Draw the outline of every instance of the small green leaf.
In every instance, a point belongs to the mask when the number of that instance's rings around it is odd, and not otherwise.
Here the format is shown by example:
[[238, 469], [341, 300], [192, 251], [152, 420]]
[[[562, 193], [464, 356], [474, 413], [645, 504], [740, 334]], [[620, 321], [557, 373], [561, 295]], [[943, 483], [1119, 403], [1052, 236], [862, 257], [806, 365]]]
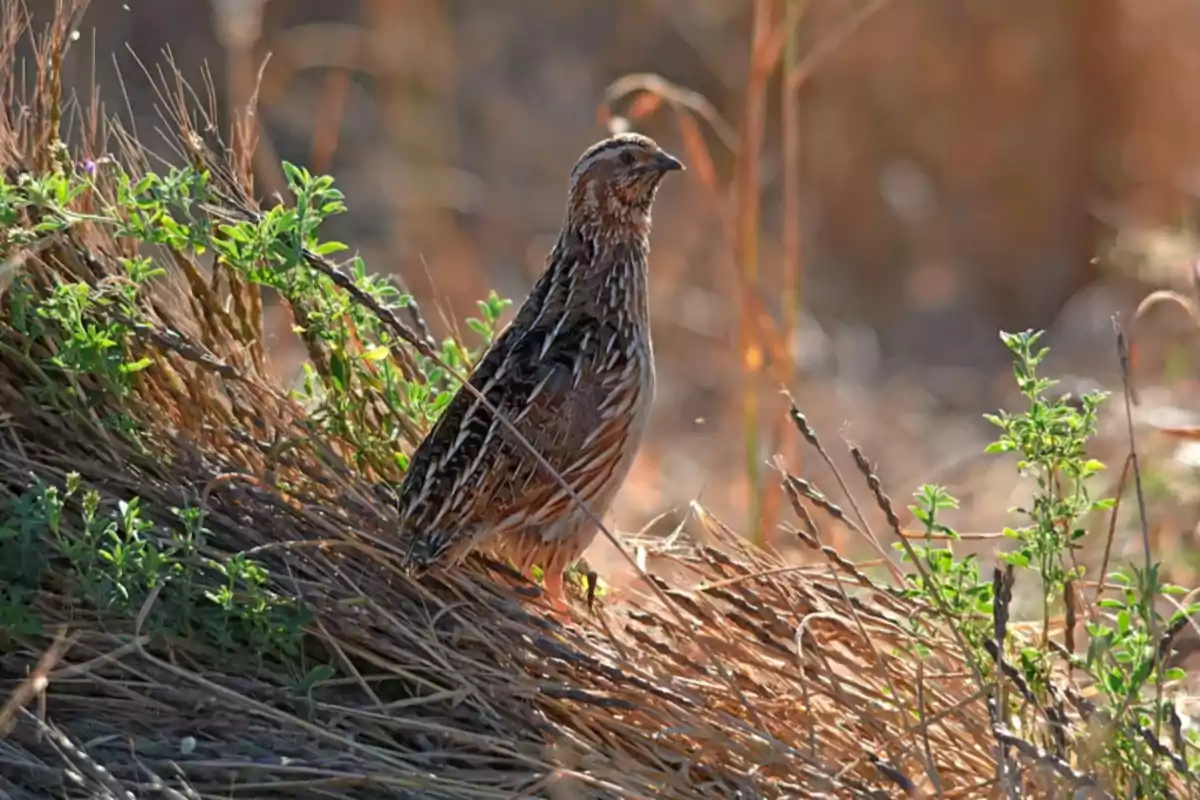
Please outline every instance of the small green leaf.
[[335, 670], [327, 664], [320, 664], [313, 668], [305, 677], [301, 682], [299, 688], [302, 693], [306, 693], [318, 685], [332, 678], [335, 674]]
[[390, 355], [390, 348], [386, 345], [377, 345], [364, 352], [363, 358], [368, 361], [375, 362], [380, 361], [386, 358]]
[[1000, 555], [1005, 562], [1019, 568], [1025, 568], [1029, 566], [1030, 562], [1030, 558], [1025, 552], [1012, 552]]
[[329, 241], [315, 247], [313, 251], [316, 255], [325, 256], [348, 249], [348, 245], [337, 241]]
[[1138, 664], [1128, 680], [1128, 684], [1131, 689], [1135, 690], [1139, 689], [1147, 680], [1154, 666], [1154, 659], [1145, 659]]
[[338, 390], [345, 389], [348, 385], [348, 379], [350, 371], [346, 363], [345, 358], [339, 353], [335, 352], [330, 354], [329, 363], [331, 379]]
[[129, 374], [139, 372], [151, 366], [153, 362], [149, 357], [145, 357], [134, 362], [121, 364], [118, 369], [122, 374]]

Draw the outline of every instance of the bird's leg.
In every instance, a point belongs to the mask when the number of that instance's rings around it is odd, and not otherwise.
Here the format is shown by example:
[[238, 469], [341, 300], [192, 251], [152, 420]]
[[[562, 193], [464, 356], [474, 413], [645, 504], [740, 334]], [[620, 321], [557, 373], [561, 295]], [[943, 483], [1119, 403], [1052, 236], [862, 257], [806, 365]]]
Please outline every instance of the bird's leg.
[[549, 569], [543, 575], [543, 589], [546, 597], [550, 602], [552, 609], [558, 613], [569, 616], [571, 609], [567, 603], [562, 570], [558, 569]]
[[599, 574], [594, 570], [589, 569], [585, 575], [587, 587], [587, 594], [586, 596], [589, 613], [594, 613], [594, 603], [599, 581]]

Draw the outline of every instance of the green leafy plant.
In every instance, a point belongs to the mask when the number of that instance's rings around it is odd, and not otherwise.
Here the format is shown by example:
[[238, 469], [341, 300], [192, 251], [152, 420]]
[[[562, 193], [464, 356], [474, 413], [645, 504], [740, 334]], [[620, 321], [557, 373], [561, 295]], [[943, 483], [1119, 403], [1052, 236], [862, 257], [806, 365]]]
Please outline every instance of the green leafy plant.
[[160, 526], [145, 517], [138, 497], [106, 509], [99, 491], [82, 488], [78, 473], [70, 473], [63, 488], [40, 484], [7, 504], [5, 525], [0, 530], [0, 558], [6, 566], [6, 594], [0, 597], [0, 630], [13, 635], [34, 632], [41, 627], [30, 601], [39, 589], [49, 558], [61, 558], [70, 568], [69, 594], [88, 603], [102, 618], [117, 624], [134, 618], [154, 594], [154, 602], [145, 621], [146, 632], [166, 636], [174, 641], [215, 647], [231, 653], [253, 653], [258, 658], [288, 659], [298, 654], [304, 626], [311, 615], [300, 603], [271, 589], [268, 570], [243, 552], [216, 559], [207, 549], [203, 516], [196, 508], [176, 509], [176, 525]]
[[[509, 299], [501, 298], [492, 290], [486, 300], [477, 303], [481, 316], [467, 318], [466, 323], [470, 329], [480, 336], [484, 347], [492, 344], [500, 328], [500, 321], [502, 313], [513, 302]], [[471, 361], [476, 360], [481, 353], [483, 348], [472, 352]]]
[[[1077, 601], [1067, 595], [1087, 575], [1070, 556], [1086, 539], [1086, 521], [1097, 512], [1112, 511], [1115, 500], [1094, 498], [1089, 483], [1105, 466], [1087, 454], [1105, 393], [1093, 392], [1078, 398], [1048, 396], [1055, 383], [1037, 372], [1049, 352], [1039, 345], [1040, 331], [1001, 335], [1014, 357], [1014, 377], [1028, 404], [1025, 410], [985, 415], [1001, 432], [987, 452], [1018, 454], [1017, 470], [1034, 480], [1030, 502], [1014, 510], [1026, 524], [1002, 531], [1017, 546], [1000, 557], [1016, 570], [1016, 581], [1029, 573], [1041, 588], [1042, 622], [1040, 636], [1007, 625], [1003, 649], [995, 650], [996, 584], [982, 574], [975, 555], [958, 556], [953, 548], [962, 539], [947, 519], [959, 505], [940, 485], [920, 486], [909, 509], [925, 536], [894, 545], [904, 560], [921, 567], [906, 576], [905, 596], [923, 600], [940, 614], [934, 619], [912, 618], [906, 622], [921, 637], [935, 632], [938, 619], [950, 619], [984, 681], [996, 681], [996, 653], [1014, 665], [1024, 688], [1006, 693], [1007, 703], [997, 710], [1002, 720], [1019, 720], [1020, 729], [1039, 733], [1047, 750], [1056, 749], [1061, 733], [1041, 709], [1055, 707], [1060, 696], [1054, 686], [1054, 670], [1064, 651], [1050, 642], [1051, 610]], [[1085, 627], [1089, 640], [1085, 654], [1068, 654], [1067, 661], [1083, 682], [1095, 686], [1101, 702], [1085, 704], [1092, 721], [1102, 725], [1105, 733], [1098, 758], [1117, 785], [1132, 786], [1137, 796], [1161, 796], [1166, 789], [1163, 746], [1153, 747], [1173, 712], [1164, 687], [1185, 677], [1182, 669], [1165, 667], [1164, 660], [1171, 639], [1200, 608], [1195, 603], [1164, 619], [1158, 605], [1168, 595], [1186, 593], [1185, 589], [1162, 583], [1158, 563], [1112, 571], [1104, 580], [1119, 596], [1099, 598]], [[931, 654], [919, 637], [913, 647], [922, 659]], [[1183, 755], [1195, 767], [1195, 749]]]
[[[1104, 757], [1116, 778], [1134, 787], [1140, 796], [1166, 796], [1165, 773], [1156, 766], [1162, 755], [1151, 746], [1174, 716], [1173, 701], [1163, 695], [1167, 683], [1185, 681], [1186, 671], [1164, 664], [1170, 640], [1200, 610], [1200, 602], [1178, 609], [1166, 620], [1156, 607], [1163, 596], [1188, 594], [1184, 588], [1161, 582], [1161, 564], [1153, 563], [1144, 568], [1130, 567], [1109, 574], [1106, 581], [1117, 588], [1118, 597], [1103, 598], [1096, 604], [1104, 612], [1086, 626], [1090, 640], [1085, 656], [1075, 662], [1092, 677], [1102, 696], [1104, 717], [1112, 734], [1103, 741]], [[1183, 755], [1194, 770], [1200, 763], [1193, 746]]]
[[[939, 513], [957, 510], [959, 502], [940, 486], [923, 484], [914, 495], [916, 502], [909, 506], [910, 513], [924, 526], [926, 537], [924, 543], [894, 544], [904, 561], [910, 561], [913, 555], [923, 564], [923, 571], [907, 576], [910, 583], [905, 592], [908, 597], [936, 597], [958, 623], [967, 643], [975, 650], [977, 658], [981, 659], [984, 641], [990, 633], [993, 596], [992, 582], [981, 577], [978, 559], [973, 554], [957, 559], [951, 544], [961, 537], [953, 528], [939, 520]], [[914, 630], [925, 630], [924, 623], [913, 619]], [[935, 538], [946, 541], [945, 545], [934, 544]], [[918, 650], [927, 652], [919, 643]]]
[[1089, 513], [1113, 508], [1113, 499], [1092, 500], [1087, 481], [1106, 467], [1085, 454], [1088, 440], [1095, 435], [1098, 410], [1108, 393], [1088, 392], [1075, 404], [1067, 394], [1051, 400], [1045, 395], [1057, 382], [1038, 375], [1038, 368], [1048, 354], [1048, 348], [1037, 348], [1042, 332], [1028, 332], [1000, 335], [1014, 355], [1014, 373], [1020, 393], [1028, 400], [1028, 409], [1018, 414], [1003, 411], [984, 417], [1001, 430], [999, 439], [987, 448], [989, 453], [1019, 453], [1018, 471], [1034, 479], [1036, 487], [1030, 506], [1016, 509], [1016, 513], [1028, 520], [1027, 525], [1004, 529], [1005, 536], [1017, 541], [1018, 547], [1003, 557], [1016, 567], [1034, 566], [1042, 581], [1044, 621], [1043, 644], [1048, 640], [1048, 622], [1053, 602], [1061, 598], [1067, 581], [1081, 576], [1080, 568], [1066, 565], [1066, 554], [1086, 535], [1082, 522]]

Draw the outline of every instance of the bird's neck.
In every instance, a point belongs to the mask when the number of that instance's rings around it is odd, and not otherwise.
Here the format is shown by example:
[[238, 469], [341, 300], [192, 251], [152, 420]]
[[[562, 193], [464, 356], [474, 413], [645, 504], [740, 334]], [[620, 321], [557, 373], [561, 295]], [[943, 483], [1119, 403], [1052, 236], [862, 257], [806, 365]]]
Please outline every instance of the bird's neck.
[[576, 224], [567, 223], [551, 255], [546, 273], [542, 277], [543, 289], [566, 310], [599, 315], [612, 315], [622, 321], [645, 325], [648, 314], [648, 271], [649, 231], [625, 226], [618, 228], [594, 224], [585, 218]]

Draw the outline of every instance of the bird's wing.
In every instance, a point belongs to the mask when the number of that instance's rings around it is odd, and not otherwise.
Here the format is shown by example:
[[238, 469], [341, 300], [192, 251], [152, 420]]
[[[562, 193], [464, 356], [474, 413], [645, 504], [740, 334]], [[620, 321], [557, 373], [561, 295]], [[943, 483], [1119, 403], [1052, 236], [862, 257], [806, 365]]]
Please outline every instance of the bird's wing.
[[[521, 325], [520, 317], [504, 331], [470, 377], [469, 383], [500, 411], [586, 501], [609, 479], [625, 448], [627, 419], [621, 370], [604, 370], [606, 357], [613, 366], [600, 321], [591, 316], [563, 326], [550, 318]], [[411, 459], [400, 493], [401, 528], [412, 561], [424, 565], [467, 550], [479, 537], [552, 520], [566, 512], [573, 500], [502, 422], [471, 391], [460, 389]]]

